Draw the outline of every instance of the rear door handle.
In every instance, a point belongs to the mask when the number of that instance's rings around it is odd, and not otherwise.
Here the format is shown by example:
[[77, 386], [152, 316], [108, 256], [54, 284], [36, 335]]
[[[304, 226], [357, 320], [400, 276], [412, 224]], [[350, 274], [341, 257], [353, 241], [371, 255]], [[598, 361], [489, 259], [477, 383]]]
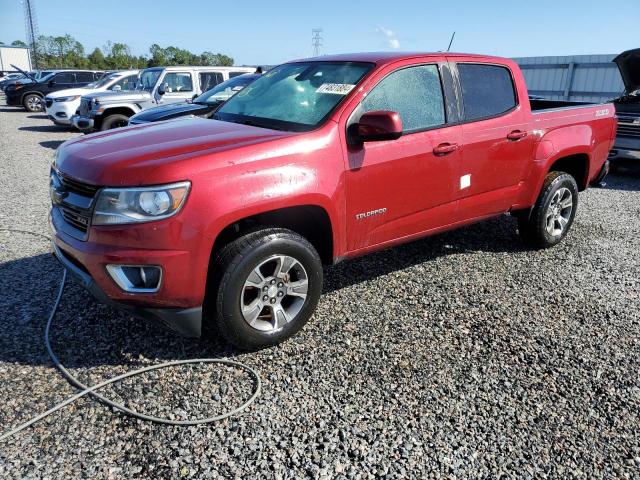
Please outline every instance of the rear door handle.
[[433, 149], [433, 153], [436, 155], [446, 155], [451, 153], [458, 149], [459, 145], [456, 143], [441, 143]]
[[516, 141], [523, 138], [527, 136], [527, 132], [525, 131], [518, 130], [514, 130], [507, 135], [507, 139], [512, 141]]

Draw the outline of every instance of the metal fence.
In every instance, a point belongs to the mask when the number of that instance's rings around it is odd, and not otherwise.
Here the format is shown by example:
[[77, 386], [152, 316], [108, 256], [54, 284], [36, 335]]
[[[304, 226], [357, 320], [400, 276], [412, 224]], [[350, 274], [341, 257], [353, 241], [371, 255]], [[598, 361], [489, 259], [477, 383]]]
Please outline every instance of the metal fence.
[[556, 100], [596, 102], [604, 102], [619, 96], [625, 88], [616, 65], [612, 61], [616, 54], [599, 55], [554, 56], [513, 58], [521, 68], [531, 95], [537, 95]]

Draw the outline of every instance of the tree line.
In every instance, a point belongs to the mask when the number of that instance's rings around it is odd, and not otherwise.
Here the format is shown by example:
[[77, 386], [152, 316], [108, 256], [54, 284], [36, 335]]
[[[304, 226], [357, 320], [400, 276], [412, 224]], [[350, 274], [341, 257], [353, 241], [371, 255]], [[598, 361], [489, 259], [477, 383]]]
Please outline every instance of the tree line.
[[[114, 43], [109, 41], [101, 48], [97, 47], [87, 55], [84, 46], [69, 34], [63, 36], [39, 36], [35, 46], [35, 59], [32, 57], [32, 64], [37, 64], [39, 69], [75, 68], [105, 70], [114, 69], [138, 69], [156, 66], [189, 65], [198, 66], [233, 66], [235, 60], [227, 55], [207, 51], [197, 54], [173, 46], [161, 47], [157, 44], [151, 44], [149, 54], [137, 56], [132, 53], [130, 47], [124, 43]], [[10, 45], [28, 47], [26, 43], [20, 40], [15, 40]]]

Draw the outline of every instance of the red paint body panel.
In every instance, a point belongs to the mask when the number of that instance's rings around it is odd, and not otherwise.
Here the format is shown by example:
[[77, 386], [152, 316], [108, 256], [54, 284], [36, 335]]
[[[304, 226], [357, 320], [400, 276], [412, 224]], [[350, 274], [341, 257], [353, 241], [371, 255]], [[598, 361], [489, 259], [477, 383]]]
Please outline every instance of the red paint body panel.
[[[332, 114], [327, 122], [315, 131], [304, 133], [285, 132], [217, 121], [191, 118], [132, 127], [90, 135], [66, 142], [60, 149], [56, 165], [63, 174], [85, 183], [100, 186], [129, 186], [156, 185], [188, 180], [193, 184], [183, 208], [172, 218], [143, 224], [91, 227], [87, 241], [75, 240], [54, 227], [56, 244], [85, 267], [108, 296], [117, 301], [157, 307], [189, 307], [202, 305], [212, 246], [222, 229], [246, 217], [286, 207], [313, 205], [325, 210], [331, 222], [334, 259], [350, 257], [487, 218], [514, 209], [528, 208], [534, 204], [545, 176], [555, 160], [574, 154], [587, 154], [589, 161], [588, 181], [596, 176], [606, 159], [615, 135], [613, 105], [602, 105], [531, 113], [524, 79], [516, 64], [510, 60], [475, 55], [375, 53], [321, 57], [322, 61], [363, 61], [375, 63], [375, 67]], [[518, 108], [499, 117], [408, 134], [396, 140], [347, 145], [346, 135], [347, 120], [364, 96], [385, 76], [396, 69], [415, 64], [439, 64], [462, 61], [505, 65], [512, 71], [519, 101]], [[107, 263], [162, 265], [165, 274], [159, 293], [135, 295], [122, 292], [106, 273]], [[433, 148], [443, 143], [456, 144], [460, 147], [445, 155], [434, 154]], [[513, 131], [524, 131], [528, 135], [516, 141], [506, 138]], [[471, 185], [461, 189], [461, 176], [470, 175]], [[383, 209], [384, 213], [357, 219], [357, 215]]]

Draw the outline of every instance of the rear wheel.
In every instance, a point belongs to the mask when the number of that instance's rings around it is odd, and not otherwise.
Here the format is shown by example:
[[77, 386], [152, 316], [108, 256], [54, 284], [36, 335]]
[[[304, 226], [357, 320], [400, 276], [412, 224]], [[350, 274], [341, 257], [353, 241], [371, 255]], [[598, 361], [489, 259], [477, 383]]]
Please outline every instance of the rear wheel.
[[44, 110], [43, 98], [36, 94], [29, 94], [24, 97], [23, 101], [23, 105], [26, 110], [30, 112], [40, 112]]
[[128, 125], [129, 117], [125, 115], [121, 114], [113, 114], [106, 117], [102, 122], [100, 130], [104, 131], [116, 128], [126, 127]]
[[557, 244], [564, 239], [571, 227], [574, 220], [578, 204], [578, 189], [574, 178], [569, 174], [562, 172], [551, 172], [546, 177], [540, 194], [529, 216], [521, 215], [518, 220], [519, 231], [522, 238], [525, 243], [535, 248], [548, 248]]
[[306, 239], [291, 231], [277, 228], [270, 228], [253, 232], [241, 237], [224, 247], [218, 255], [212, 267], [218, 278], [214, 281], [215, 295], [215, 321], [217, 329], [228, 342], [242, 349], [259, 349], [280, 343], [299, 331], [313, 314], [321, 293], [323, 274], [321, 260], [316, 250]]

